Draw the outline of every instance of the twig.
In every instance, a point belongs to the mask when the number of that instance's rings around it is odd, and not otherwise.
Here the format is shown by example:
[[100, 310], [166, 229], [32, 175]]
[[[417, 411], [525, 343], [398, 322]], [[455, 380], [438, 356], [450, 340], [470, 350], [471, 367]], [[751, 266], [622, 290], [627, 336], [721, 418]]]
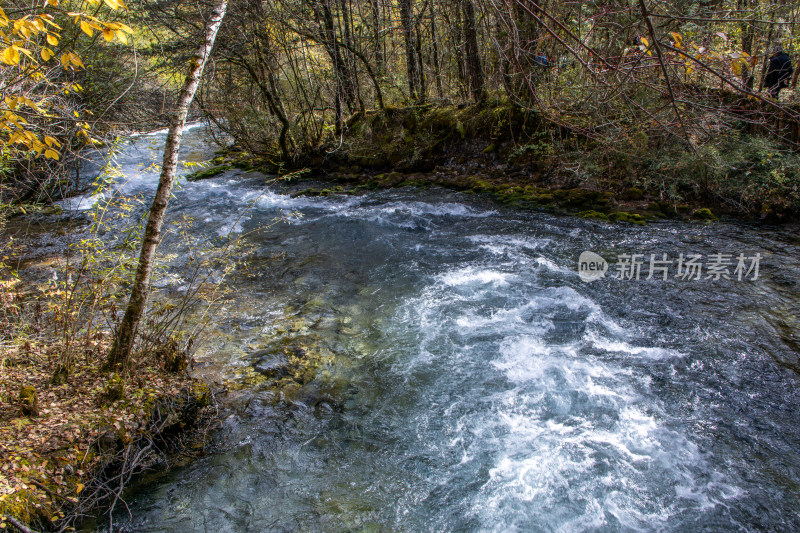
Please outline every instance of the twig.
[[669, 74], [665, 65], [659, 41], [657, 37], [647, 10], [644, 0], [639, 0], [639, 5], [645, 22], [648, 28], [649, 33], [653, 41], [653, 45], [655, 49], [661, 69], [664, 75], [667, 88], [671, 101], [673, 109], [685, 136], [685, 140], [689, 147], [694, 151], [696, 150], [692, 142], [682, 116], [678, 108], [675, 95], [672, 86]]
[[32, 483], [39, 488], [43, 490], [52, 496], [63, 500], [69, 502], [70, 500], [66, 497], [53, 491], [41, 483], [34, 479], [30, 479], [31, 483]]
[[36, 531], [30, 528], [12, 516], [10, 515], [5, 515], [5, 520], [17, 529], [23, 533], [37, 533]]

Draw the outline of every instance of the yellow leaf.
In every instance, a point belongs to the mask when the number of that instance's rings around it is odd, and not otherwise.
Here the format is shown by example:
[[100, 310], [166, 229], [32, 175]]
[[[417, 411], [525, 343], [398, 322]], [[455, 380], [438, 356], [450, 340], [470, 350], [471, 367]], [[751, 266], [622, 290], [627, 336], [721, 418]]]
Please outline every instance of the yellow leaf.
[[682, 37], [679, 33], [675, 32], [671, 32], [670, 34], [672, 37], [677, 46], [680, 47], [682, 43]]
[[56, 7], [58, 6], [58, 0], [47, 0], [47, 4], [51, 6]]
[[649, 46], [649, 41], [648, 39], [644, 37], [640, 37], [640, 40], [643, 45], [647, 47]]
[[15, 46], [8, 46], [0, 55], [0, 61], [8, 65], [16, 65], [20, 62], [20, 57], [18, 52]]
[[79, 482], [76, 486], [76, 494], [80, 494], [84, 487], [84, 485], [80, 483]]
[[51, 149], [48, 149], [44, 151], [44, 156], [51, 159], [57, 160], [61, 159], [59, 155], [56, 151]]
[[103, 35], [104, 39], [108, 42], [112, 41], [115, 35], [115, 34], [114, 30], [108, 29], [104, 29], [103, 31]]
[[43, 47], [40, 53], [43, 60], [47, 61], [54, 56], [53, 51], [46, 47]]
[[57, 46], [59, 42], [58, 38], [54, 35], [52, 34], [48, 34], [47, 37], [47, 42], [52, 46]]
[[80, 23], [80, 27], [82, 31], [88, 35], [90, 37], [94, 36], [93, 35], [93, 30], [91, 26], [85, 21], [81, 21]]
[[123, 44], [127, 44], [127, 38], [123, 30], [117, 30], [116, 33], [117, 37]]
[[56, 139], [50, 136], [45, 136], [44, 141], [45, 139], [45, 143], [49, 146], [51, 146], [55, 145], [56, 147], [60, 147], [61, 143]]
[[104, 0], [106, 4], [109, 7], [113, 10], [117, 9], [120, 7], [116, 0]]

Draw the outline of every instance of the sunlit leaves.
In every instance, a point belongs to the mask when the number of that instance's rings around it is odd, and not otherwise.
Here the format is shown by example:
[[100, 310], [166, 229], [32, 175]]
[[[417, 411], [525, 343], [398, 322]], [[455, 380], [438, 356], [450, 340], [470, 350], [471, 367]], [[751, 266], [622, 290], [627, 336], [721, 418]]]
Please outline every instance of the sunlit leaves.
[[61, 57], [61, 62], [62, 66], [66, 69], [74, 69], [78, 68], [82, 69], [84, 66], [79, 56], [72, 52], [64, 52]]
[[17, 46], [13, 45], [4, 49], [2, 53], [0, 53], [0, 59], [4, 64], [13, 66], [18, 64], [20, 60], [19, 48]]
[[[82, 91], [80, 84], [57, 80], [46, 69], [58, 64], [66, 71], [84, 70], [85, 66], [76, 48], [63, 46], [62, 35], [63, 28], [56, 22], [54, 16], [68, 16], [68, 21], [79, 29], [84, 38], [94, 38], [98, 32], [103, 34], [103, 42], [112, 42], [115, 38], [124, 45], [135, 31], [123, 23], [103, 21], [100, 17], [101, 7], [108, 12], [127, 9], [123, 0], [87, 0], [92, 12], [82, 10], [66, 12], [51, 9], [60, 7], [60, 0], [45, 0], [43, 4], [31, 4], [27, 10], [17, 11], [10, 17], [0, 6], [0, 64], [5, 65], [4, 80], [14, 80], [12, 84], [6, 86], [6, 97], [0, 104], [0, 147], [33, 155], [59, 161], [62, 142], [57, 138], [65, 134], [63, 127], [58, 133], [49, 131], [49, 121], [67, 112], [76, 116], [71, 121], [81, 120], [81, 112], [62, 109], [49, 103], [55, 94], [68, 95]], [[95, 142], [89, 135], [90, 126], [84, 122], [77, 122], [78, 135], [86, 144]], [[42, 100], [38, 103], [31, 100], [33, 94]]]
[[90, 37], [94, 36], [93, 35], [93, 29], [89, 23], [84, 20], [80, 21], [80, 29]]
[[648, 48], [650, 47], [650, 43], [648, 39], [644, 37], [640, 37], [640, 41], [641, 43], [640, 48], [642, 51], [646, 51], [648, 55], [652, 56], [652, 51]]

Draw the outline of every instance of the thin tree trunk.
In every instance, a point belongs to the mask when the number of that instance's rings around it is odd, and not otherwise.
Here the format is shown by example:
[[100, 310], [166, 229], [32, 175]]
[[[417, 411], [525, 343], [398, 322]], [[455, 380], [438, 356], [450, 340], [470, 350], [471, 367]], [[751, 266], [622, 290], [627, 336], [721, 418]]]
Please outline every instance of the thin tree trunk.
[[437, 96], [439, 100], [443, 100], [444, 94], [442, 83], [442, 76], [439, 57], [439, 48], [436, 24], [436, 14], [434, 10], [435, 2], [430, 2], [430, 18], [432, 56], [434, 71], [435, 82], [437, 91]]
[[758, 88], [759, 92], [763, 90], [765, 79], [767, 69], [770, 61], [770, 57], [772, 53], [774, 28], [775, 10], [773, 9], [770, 14], [770, 20], [766, 42], [766, 48], [765, 48], [760, 80]]
[[410, 99], [416, 103], [419, 99], [419, 89], [417, 86], [418, 79], [416, 55], [415, 36], [413, 25], [413, 10], [411, 0], [399, 0], [398, 3], [404, 39], [404, 45], [406, 54], [407, 72]]
[[144, 235], [138, 267], [129, 302], [107, 362], [109, 368], [124, 367], [130, 359], [137, 329], [145, 308], [155, 253], [161, 238], [161, 231], [168, 202], [172, 192], [182, 136], [189, 109], [201, 79], [204, 68], [214, 44], [217, 33], [227, 10], [228, 0], [221, 0], [212, 14], [206, 29], [205, 39], [196, 51], [178, 101], [177, 109], [172, 117], [166, 140], [159, 184], [150, 211]]
[[374, 50], [377, 75], [381, 77], [385, 74], [384, 64], [384, 58], [382, 50], [383, 45], [381, 35], [381, 23], [380, 8], [378, 0], [370, 0], [370, 6], [372, 11], [373, 27]]
[[476, 102], [482, 100], [484, 96], [484, 86], [483, 75], [478, 47], [476, 18], [472, 0], [462, 0], [464, 19], [464, 26], [465, 48], [467, 70], [469, 77], [469, 83], [471, 95]]
[[415, 23], [416, 45], [416, 53], [418, 69], [417, 71], [418, 77], [419, 99], [419, 103], [424, 103], [427, 98], [427, 85], [425, 76], [422, 46], [422, 38], [419, 25]]

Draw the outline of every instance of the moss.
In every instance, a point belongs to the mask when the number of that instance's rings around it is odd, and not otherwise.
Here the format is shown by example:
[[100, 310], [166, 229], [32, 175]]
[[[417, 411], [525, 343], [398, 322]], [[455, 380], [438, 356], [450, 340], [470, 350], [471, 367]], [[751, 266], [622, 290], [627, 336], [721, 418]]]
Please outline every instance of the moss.
[[582, 218], [595, 219], [605, 221], [609, 221], [609, 215], [593, 210], [587, 210], [589, 211], [584, 211], [577, 213], [577, 217], [578, 216]]
[[228, 164], [227, 165], [223, 165], [202, 169], [192, 173], [186, 176], [187, 181], [198, 181], [213, 178], [232, 168], [232, 165]]
[[258, 169], [250, 160], [238, 159], [232, 163], [231, 162], [231, 167], [247, 171]]
[[692, 213], [692, 218], [698, 220], [713, 221], [717, 221], [718, 219], [712, 212], [709, 208], [701, 208]]
[[104, 389], [102, 396], [103, 401], [110, 404], [122, 399], [124, 394], [124, 379], [115, 372], [108, 381]]
[[643, 199], [644, 195], [644, 190], [634, 187], [630, 187], [623, 192], [620, 196], [621, 200], [634, 201], [638, 201]]
[[192, 398], [198, 407], [205, 407], [211, 404], [211, 391], [208, 385], [205, 382], [199, 381], [192, 384], [191, 393]]
[[20, 388], [19, 399], [20, 409], [23, 416], [38, 416], [39, 411], [37, 390], [32, 386], [23, 386]]
[[646, 219], [642, 215], [635, 213], [617, 211], [609, 214], [608, 216], [609, 220], [616, 222], [623, 222], [635, 224], [640, 225], [647, 225]]
[[[12, 516], [24, 524], [31, 524], [35, 521], [36, 517], [33, 513], [37, 510], [31, 507], [29, 502], [32, 498], [29, 490], [22, 489], [11, 494], [4, 494], [0, 496], [0, 516]], [[5, 529], [8, 531], [13, 531], [16, 529]], [[1, 518], [0, 522], [4, 522]]]
[[51, 380], [51, 384], [55, 386], [59, 386], [65, 384], [69, 375], [69, 370], [66, 366], [59, 364], [56, 368], [52, 375]]
[[659, 213], [663, 216], [669, 216], [675, 214], [674, 210], [671, 205], [667, 202], [661, 201], [655, 201], [650, 203], [648, 207], [648, 211], [655, 213]]

